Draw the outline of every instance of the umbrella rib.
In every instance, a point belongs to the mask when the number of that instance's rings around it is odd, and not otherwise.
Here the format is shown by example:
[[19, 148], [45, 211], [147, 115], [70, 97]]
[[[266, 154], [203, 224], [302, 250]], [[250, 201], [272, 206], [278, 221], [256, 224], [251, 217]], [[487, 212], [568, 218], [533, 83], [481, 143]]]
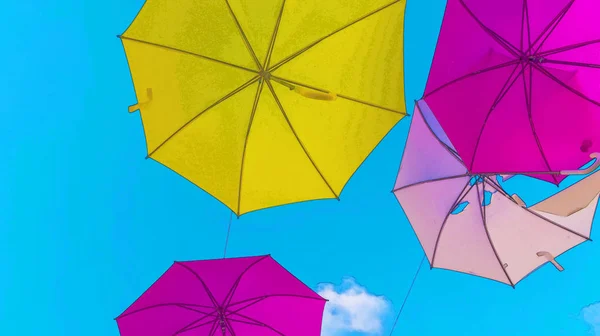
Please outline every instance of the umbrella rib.
[[233, 328], [230, 323], [228, 319], [224, 319], [224, 323], [227, 330], [229, 331], [232, 336], [236, 336], [236, 334], [233, 329]]
[[567, 9], [571, 6], [572, 2], [570, 2], [564, 7], [558, 13], [547, 25], [533, 42], [530, 46], [526, 52], [526, 54], [528, 54], [536, 43], [543, 37], [546, 33], [555, 23]]
[[269, 294], [265, 295], [242, 300], [241, 301], [231, 302], [227, 305], [227, 307], [231, 307], [232, 306], [237, 305], [251, 301], [256, 300], [256, 301], [249, 304], [249, 305], [234, 311], [235, 312], [239, 311], [239, 310], [247, 308], [250, 305], [252, 305], [266, 299], [273, 297], [286, 297], [291, 298], [308, 299], [313, 300], [324, 301], [325, 299], [318, 297], [313, 297], [304, 295], [288, 294]]
[[447, 180], [459, 178], [466, 177], [470, 176], [472, 174], [467, 173], [466, 174], [444, 177], [432, 179], [427, 180], [413, 183], [397, 188], [393, 189], [392, 192], [396, 192], [410, 187], [417, 186], [429, 183], [437, 182]]
[[571, 87], [553, 75], [548, 71], [542, 67], [534, 63], [533, 62], [532, 66], [543, 74], [547, 76], [549, 78], [581, 98], [595, 105], [600, 107], [600, 102], [598, 102], [588, 97], [584, 94], [577, 90]]
[[236, 289], [240, 282], [243, 275], [259, 262], [269, 257], [269, 255], [266, 255], [255, 261], [246, 267], [240, 274], [230, 289], [223, 302], [221, 306], [225, 306], [225, 307], [229, 306], [229, 303], [233, 297], [234, 294]]
[[544, 59], [544, 63], [548, 63], [559, 64], [577, 67], [584, 67], [591, 68], [600, 69], [600, 64], [586, 63], [578, 62], [574, 62], [559, 60]]
[[[528, 51], [531, 47], [531, 30], [529, 13], [529, 9], [528, 5], [527, 0], [523, 0], [524, 2], [524, 9], [525, 21], [527, 24], [527, 29], [528, 47]], [[522, 45], [521, 50], [523, 50], [523, 46]]]
[[155, 153], [164, 145], [176, 135], [186, 127], [202, 115], [216, 106], [235, 95], [258, 80], [260, 77], [256, 76], [251, 79], [215, 102], [200, 112], [195, 116], [184, 124], [168, 137], [146, 156], [149, 158]]
[[203, 55], [176, 48], [156, 43], [119, 35], [116, 36], [122, 40], [127, 40], [144, 44], [176, 52], [196, 57], [224, 65], [238, 69], [254, 73], [258, 73], [258, 71], [234, 64]]
[[252, 47], [241, 26], [228, 0], [224, 0], [233, 19], [235, 23], [247, 49], [251, 55], [257, 67], [262, 70], [262, 67]]
[[201, 282], [203, 288], [209, 297], [215, 307], [219, 306], [214, 296], [208, 287], [199, 274], [192, 269], [188, 266], [181, 262], [176, 262], [176, 263], [190, 272]]
[[305, 295], [291, 294], [266, 294], [264, 295], [258, 296], [240, 301], [232, 302], [229, 303], [228, 307], [242, 303], [254, 300], [262, 300], [267, 299], [271, 297], [291, 297], [301, 299], [306, 299], [313, 300], [322, 301], [326, 300], [320, 297], [317, 297]]
[[519, 58], [519, 50], [515, 47], [508, 41], [503, 38], [497, 33], [493, 30], [489, 28], [480, 21], [468, 7], [463, 0], [459, 0], [464, 9], [466, 10], [470, 17], [474, 19], [479, 26], [494, 40], [507, 51], [515, 57]]
[[202, 320], [200, 319], [193, 321], [182, 328], [176, 331], [173, 335], [173, 336], [181, 334], [181, 333], [196, 329], [202, 327], [211, 323], [213, 323], [213, 326], [211, 327], [211, 331], [216, 327], [216, 323], [219, 319], [215, 317], [215, 319], [210, 321], [205, 322], [195, 326], [192, 326]]
[[523, 0], [523, 4], [522, 8], [521, 17], [520, 37], [520, 50], [523, 50], [524, 45], [524, 40], [523, 40], [525, 24], [526, 16], [526, 9], [527, 5], [526, 0]]
[[[482, 202], [479, 190], [478, 184], [476, 184], [478, 203], [478, 205], [482, 219], [483, 226], [488, 240], [496, 258], [500, 267], [503, 271], [507, 279], [512, 287], [515, 288], [515, 284], [512, 280], [508, 274], [504, 265], [500, 258], [493, 242], [487, 226], [486, 215], [486, 209]], [[485, 192], [485, 178], [482, 182], [482, 191]]]
[[283, 0], [282, 2], [281, 9], [280, 9], [274, 30], [272, 36], [265, 58], [263, 69], [268, 69], [274, 47], [279, 30], [279, 28], [283, 13], [286, 1], [287, 0]]
[[212, 326], [210, 331], [209, 332], [208, 336], [214, 336], [216, 334], [218, 327], [217, 329], [217, 325], [218, 319], [215, 319], [214, 323], [213, 321], [213, 326]]
[[242, 153], [240, 173], [238, 189], [237, 214], [241, 213], [241, 203], [242, 187], [243, 183], [242, 183], [244, 168], [246, 153], [248, 142], [249, 136], [253, 123], [258, 104], [262, 91], [264, 81], [260, 80], [255, 96], [250, 117], [248, 126], [244, 142]]
[[457, 198], [447, 213], [441, 225], [440, 230], [437, 236], [431, 260], [430, 268], [434, 268], [435, 258], [437, 253], [438, 247], [443, 231], [450, 216], [454, 210], [457, 205], [466, 197], [473, 187], [474, 186], [469, 186], [470, 184], [468, 181], [458, 195]]
[[[407, 113], [379, 105], [348, 96], [343, 94], [336, 93], [337, 97], [352, 101], [358, 103], [376, 108], [395, 113], [400, 114], [407, 115]], [[272, 75], [271, 77], [274, 81], [287, 87], [285, 84], [280, 82], [281, 81], [290, 83], [308, 88], [325, 93], [330, 93], [327, 90], [303, 83], [302, 83], [278, 76]]]
[[[230, 314], [236, 313], [247, 308], [252, 306], [266, 299], [266, 297], [263, 297], [259, 298], [254, 300], [256, 301], [252, 302], [251, 302], [245, 305], [240, 308], [236, 308], [235, 310], [229, 310], [229, 309], [232, 305], [236, 305], [240, 303], [228, 304], [227, 306], [225, 309], [225, 310], [227, 313], [227, 315], [232, 315]], [[242, 302], [246, 303], [251, 300], [245, 300]]]
[[504, 171], [500, 172], [492, 172], [478, 173], [478, 175], [486, 176], [503, 175], [525, 175], [523, 174], [530, 175], [543, 175], [548, 174], [559, 175], [563, 174], [559, 171]]
[[502, 187], [490, 178], [487, 176], [485, 176], [484, 178], [484, 182], [486, 179], [490, 185], [498, 192], [499, 192], [504, 196], [511, 201], [516, 204], [518, 204], [513, 197], [508, 194]]
[[[558, 26], [569, 10], [572, 6], [575, 0], [571, 0], [551, 22], [544, 31], [538, 38], [534, 44], [543, 36], [545, 36], [536, 48], [533, 54], [537, 54], [547, 40]], [[550, 29], [546, 35], [546, 31], [549, 27]]]
[[[591, 40], [574, 44], [563, 46], [558, 48], [552, 49], [539, 53], [538, 56], [543, 56], [543, 57], [572, 50], [587, 46], [593, 44], [600, 43], [600, 39], [595, 39], [597, 40]], [[549, 60], [545, 60], [546, 62]]]
[[260, 321], [244, 315], [237, 313], [233, 313], [233, 315], [236, 315], [243, 318], [255, 323], [260, 324], [261, 327], [267, 328], [278, 334], [282, 336], [285, 336], [285, 334], [270, 326]]
[[228, 322], [229, 321], [240, 323], [251, 325], [257, 326], [261, 326], [262, 328], [262, 324], [261, 324], [257, 322], [251, 322], [239, 320], [231, 318], [228, 318]]
[[282, 60], [269, 69], [270, 72], [272, 72], [310, 49], [324, 40], [365, 19], [397, 3], [399, 3], [403, 0], [395, 0], [390, 3], [379, 8], [343, 26], [321, 38], [311, 43], [307, 46], [287, 57]]
[[[536, 144], [548, 171], [552, 171], [551, 167], [544, 151], [539, 138], [536, 131], [532, 116], [532, 109], [533, 75], [533, 70], [529, 64], [529, 89], [528, 91], [527, 81], [523, 75], [523, 83], [525, 98], [526, 102], [525, 102], [531, 131], [536, 142]], [[555, 184], [558, 184], [559, 182], [555, 174], [551, 176]]]
[[305, 154], [319, 175], [330, 191], [338, 201], [339, 199], [339, 195], [337, 195], [329, 183], [325, 178], [323, 174], [314, 161], [308, 152], [306, 148], [298, 136], [285, 111], [270, 82], [271, 81], [266, 81], [267, 85], [286, 121], [297, 141], [303, 150]]
[[163, 303], [161, 304], [156, 304], [137, 309], [131, 312], [126, 313], [119, 316], [118, 319], [126, 317], [146, 310], [158, 308], [163, 307], [168, 307], [172, 306], [196, 312], [202, 314], [209, 315], [211, 314], [207, 313], [185, 306], [197, 307], [208, 308], [214, 308], [212, 307], [204, 306], [200, 305], [196, 305], [183, 303]]
[[441, 90], [442, 89], [455, 83], [474, 76], [491, 71], [501, 69], [512, 65], [517, 64], [521, 61], [517, 59], [502, 63], [472, 72], [454, 79], [434, 89], [425, 95], [420, 99], [424, 99]]
[[506, 197], [514, 201], [511, 196], [506, 193], [503, 188], [490, 178], [488, 177], [490, 176], [486, 176], [485, 175], [484, 180], [488, 180], [488, 183], [495, 189]]
[[513, 86], [514, 84], [524, 72], [524, 67], [521, 67], [521, 71], [513, 78], [513, 76], [518, 68], [520, 64], [517, 64], [511, 73], [508, 77], [492, 104], [484, 120], [475, 144], [473, 155], [470, 162], [469, 167], [470, 172], [473, 168], [473, 167], [482, 136], [488, 123], [488, 121], [492, 113], [500, 102]]

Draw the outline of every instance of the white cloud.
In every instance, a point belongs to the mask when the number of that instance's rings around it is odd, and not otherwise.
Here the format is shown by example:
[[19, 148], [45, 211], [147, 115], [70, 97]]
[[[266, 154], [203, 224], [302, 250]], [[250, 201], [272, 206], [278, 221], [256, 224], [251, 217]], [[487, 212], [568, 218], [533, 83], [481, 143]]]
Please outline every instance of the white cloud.
[[379, 335], [382, 331], [382, 321], [390, 310], [391, 307], [388, 301], [382, 296], [378, 296], [368, 293], [366, 289], [358, 284], [351, 278], [343, 279], [342, 285], [337, 287], [332, 284], [321, 284], [318, 289], [318, 293], [323, 297], [329, 300], [326, 304], [323, 319], [322, 336], [335, 336], [349, 332], [357, 332], [369, 335]]
[[598, 302], [585, 307], [581, 311], [583, 319], [590, 325], [592, 331], [596, 336], [600, 336], [600, 302]]

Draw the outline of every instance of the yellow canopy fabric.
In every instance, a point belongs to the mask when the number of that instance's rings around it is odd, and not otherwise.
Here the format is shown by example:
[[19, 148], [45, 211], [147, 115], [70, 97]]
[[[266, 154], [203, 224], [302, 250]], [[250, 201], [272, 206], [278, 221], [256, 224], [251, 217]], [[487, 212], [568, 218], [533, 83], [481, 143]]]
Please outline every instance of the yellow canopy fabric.
[[368, 155], [395, 124], [406, 115], [403, 81], [403, 28], [405, 1], [375, 0], [148, 0], [129, 27], [120, 37], [126, 53], [138, 102], [131, 110], [140, 109], [147, 145], [148, 156], [170, 168], [218, 199], [238, 215], [259, 209], [308, 200], [338, 198], [344, 186]]

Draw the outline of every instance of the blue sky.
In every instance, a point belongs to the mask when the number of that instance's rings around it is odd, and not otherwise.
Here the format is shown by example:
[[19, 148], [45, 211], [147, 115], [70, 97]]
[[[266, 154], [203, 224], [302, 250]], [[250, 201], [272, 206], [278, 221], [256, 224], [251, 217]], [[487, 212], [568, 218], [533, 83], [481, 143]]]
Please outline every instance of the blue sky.
[[[0, 16], [3, 39], [0, 92], [3, 103], [0, 139], [5, 146], [0, 166], [0, 252], [3, 264], [0, 280], [0, 335], [119, 335], [114, 319], [175, 260], [214, 258], [222, 254], [229, 213], [225, 206], [157, 163], [145, 159], [145, 147], [139, 114], [127, 114], [127, 106], [136, 102], [121, 44], [115, 35], [123, 32], [141, 6], [143, 0], [119, 1], [43, 1], [21, 0], [4, 4]], [[319, 201], [281, 207], [244, 215], [233, 223], [228, 256], [237, 256], [269, 253], [312, 288], [342, 291], [358, 284], [377, 297], [371, 302], [386, 308], [381, 311], [381, 330], [387, 334], [423, 253], [391, 191], [410, 121], [407, 117], [394, 130], [357, 173], [342, 195], [342, 201]], [[516, 290], [501, 284], [447, 271], [422, 269], [394, 335], [545, 335], [591, 335], [593, 322], [600, 334], [600, 307], [591, 305], [600, 300], [599, 244], [587, 243], [559, 258], [566, 271], [559, 274], [550, 264], [519, 284]], [[413, 99], [421, 97], [443, 12], [443, 0], [409, 1], [406, 22], [406, 80], [408, 107], [411, 112]], [[508, 190], [517, 190], [529, 204], [557, 191], [557, 187], [519, 177], [507, 182]], [[363, 289], [356, 287], [354, 293], [359, 296]], [[363, 335], [343, 332], [339, 335]]]

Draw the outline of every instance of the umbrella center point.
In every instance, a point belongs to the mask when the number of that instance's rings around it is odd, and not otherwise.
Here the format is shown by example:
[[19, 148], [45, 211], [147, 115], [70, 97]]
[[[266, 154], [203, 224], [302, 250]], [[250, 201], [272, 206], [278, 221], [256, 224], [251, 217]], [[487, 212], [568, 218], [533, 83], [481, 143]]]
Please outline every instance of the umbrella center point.
[[533, 55], [526, 56], [526, 55], [522, 57], [522, 61], [532, 64], [540, 64], [544, 62], [544, 58], [539, 56]]
[[263, 70], [261, 70], [258, 74], [262, 79], [266, 80], [270, 80], [271, 75], [270, 72]]

